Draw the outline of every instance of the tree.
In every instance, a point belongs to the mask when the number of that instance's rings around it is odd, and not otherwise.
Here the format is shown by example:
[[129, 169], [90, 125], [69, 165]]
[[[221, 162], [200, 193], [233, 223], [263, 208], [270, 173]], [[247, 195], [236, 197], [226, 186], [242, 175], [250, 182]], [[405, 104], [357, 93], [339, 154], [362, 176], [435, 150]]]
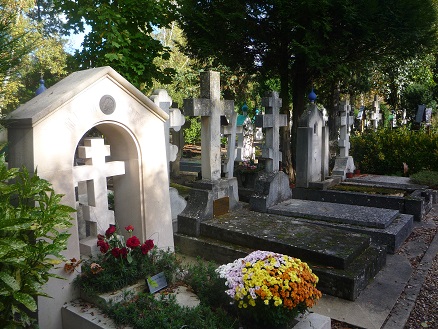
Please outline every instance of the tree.
[[[326, 81], [333, 81], [335, 86], [358, 67], [363, 67], [365, 63], [379, 62], [388, 56], [403, 58], [416, 54], [436, 40], [435, 24], [436, 20], [435, 0], [431, 0], [413, 4], [410, 0], [394, 0], [386, 1], [370, 0], [362, 1], [340, 0], [327, 1], [321, 0], [292, 1], [288, 0], [254, 1], [223, 0], [219, 1], [197, 0], [180, 0], [181, 23], [188, 42], [186, 51], [198, 58], [214, 57], [219, 62], [238, 70], [243, 68], [252, 72], [259, 72], [265, 77], [279, 77], [281, 87], [280, 96], [283, 100], [283, 112], [289, 114], [289, 95], [292, 94], [293, 103], [292, 122], [292, 146], [295, 151], [297, 123], [305, 108], [306, 96], [312, 85], [319, 80]], [[287, 145], [287, 128], [283, 132], [283, 161], [288, 169], [293, 170], [286, 156], [291, 153]]]
[[74, 56], [82, 69], [100, 66], [110, 65], [138, 88], [143, 89], [147, 86], [151, 86], [153, 78], [169, 83], [173, 70], [166, 68], [160, 68], [154, 63], [154, 59], [158, 57], [165, 59], [169, 58], [169, 49], [158, 40], [154, 39], [152, 35], [155, 30], [169, 25], [173, 20], [172, 12], [175, 6], [173, 1], [169, 0], [156, 1], [144, 0], [84, 0], [80, 1], [54, 0], [56, 8], [63, 11], [67, 19], [64, 29], [64, 33], [69, 34], [71, 30], [75, 33], [85, 32], [85, 26], [91, 27], [90, 32], [86, 33], [81, 50], [77, 50]]

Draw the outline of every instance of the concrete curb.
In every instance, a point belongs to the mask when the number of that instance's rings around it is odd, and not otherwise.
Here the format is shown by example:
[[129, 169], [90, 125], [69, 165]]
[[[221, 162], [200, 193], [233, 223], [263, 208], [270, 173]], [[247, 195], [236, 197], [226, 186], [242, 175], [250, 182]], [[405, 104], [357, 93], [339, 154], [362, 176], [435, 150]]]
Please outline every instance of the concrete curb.
[[420, 263], [407, 283], [403, 294], [405, 298], [400, 298], [395, 305], [391, 313], [382, 327], [382, 329], [399, 329], [404, 327], [415, 305], [416, 300], [419, 294], [428, 272], [432, 265], [432, 262], [438, 252], [438, 232], [429, 246]]

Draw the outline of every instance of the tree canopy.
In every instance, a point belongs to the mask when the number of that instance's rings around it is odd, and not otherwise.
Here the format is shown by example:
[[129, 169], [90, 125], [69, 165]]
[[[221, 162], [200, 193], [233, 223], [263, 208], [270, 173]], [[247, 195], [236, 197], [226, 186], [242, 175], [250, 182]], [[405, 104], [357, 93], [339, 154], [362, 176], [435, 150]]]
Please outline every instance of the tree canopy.
[[[260, 72], [265, 78], [275, 76], [281, 80], [280, 95], [283, 99], [284, 112], [289, 113], [289, 94], [293, 99], [293, 122], [297, 122], [304, 110], [306, 95], [319, 79], [327, 81], [340, 81], [347, 76], [370, 63], [378, 63], [388, 58], [407, 58], [424, 51], [426, 47], [430, 47], [436, 42], [436, 1], [428, 0], [414, 3], [409, 0], [390, 0], [386, 1], [370, 0], [355, 1], [349, 0], [270, 0], [266, 1], [252, 0], [222, 0], [218, 1], [200, 0], [179, 0], [180, 21], [187, 40], [186, 52], [198, 58], [213, 58], [218, 62], [229, 66], [233, 69], [245, 68], [254, 72]], [[294, 147], [297, 126], [292, 127], [292, 147]], [[283, 162], [288, 151], [283, 142]]]
[[[80, 1], [54, 0], [56, 7], [65, 14], [67, 21], [64, 27], [66, 33], [84, 32], [85, 36], [82, 45], [82, 49], [76, 51], [74, 56], [80, 69], [109, 65], [119, 72], [132, 83], [142, 90], [147, 85], [151, 85], [153, 79], [170, 82], [171, 75], [174, 71], [170, 68], [162, 68], [155, 65], [154, 59], [158, 57], [165, 59], [169, 58], [169, 49], [153, 37], [154, 30], [167, 26], [173, 21], [172, 10], [174, 2], [170, 0], [151, 1], [147, 0], [84, 0]], [[85, 25], [90, 27], [89, 32], [85, 30]]]

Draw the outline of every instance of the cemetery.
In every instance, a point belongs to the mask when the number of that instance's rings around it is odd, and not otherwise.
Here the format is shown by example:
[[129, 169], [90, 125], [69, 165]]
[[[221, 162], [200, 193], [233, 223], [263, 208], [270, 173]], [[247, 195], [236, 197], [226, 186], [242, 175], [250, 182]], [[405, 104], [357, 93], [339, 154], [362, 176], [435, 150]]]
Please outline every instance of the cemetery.
[[[238, 115], [234, 101], [222, 98], [220, 73], [214, 70], [200, 72], [200, 98], [187, 98], [179, 109], [165, 89], [156, 89], [148, 98], [109, 65], [75, 72], [49, 88], [40, 88], [37, 95], [7, 116], [8, 164], [12, 168], [34, 168], [45, 189], [29, 197], [37, 206], [46, 204], [43, 196], [54, 195], [60, 223], [40, 239], [53, 239], [53, 249], [42, 262], [56, 264], [42, 283], [44, 294], [29, 302], [27, 293], [17, 294], [19, 281], [7, 273], [0, 278], [12, 289], [11, 297], [34, 313], [40, 328], [150, 328], [162, 314], [144, 314], [144, 309], [167, 309], [166, 328], [200, 327], [229, 328], [331, 328], [337, 320], [352, 328], [388, 328], [399, 326], [404, 316], [391, 316], [414, 273], [403, 253], [430, 260], [438, 248], [437, 239], [432, 237], [429, 248], [420, 257], [414, 232], [436, 215], [438, 199], [437, 187], [413, 182], [409, 177], [391, 176], [356, 171], [350, 140], [354, 117], [349, 99], [340, 103], [336, 121], [339, 128], [335, 155], [330, 145], [327, 117], [316, 102], [317, 95], [311, 90], [297, 129], [296, 179], [293, 183], [281, 167], [280, 129], [288, 125], [288, 116], [280, 113], [282, 102], [278, 92], [270, 91], [261, 97], [262, 110], [251, 119], [245, 109]], [[183, 160], [185, 122], [190, 117], [201, 118], [200, 144], [196, 149], [199, 155]], [[370, 131], [377, 131], [381, 117], [376, 96], [367, 126]], [[18, 174], [2, 159], [2, 183]], [[41, 224], [10, 224], [12, 228], [30, 229]], [[11, 246], [25, 249], [26, 243], [14, 241]], [[16, 184], [33, 184], [27, 176]], [[30, 321], [27, 315], [20, 313], [19, 320]], [[375, 298], [382, 290], [386, 295]]]

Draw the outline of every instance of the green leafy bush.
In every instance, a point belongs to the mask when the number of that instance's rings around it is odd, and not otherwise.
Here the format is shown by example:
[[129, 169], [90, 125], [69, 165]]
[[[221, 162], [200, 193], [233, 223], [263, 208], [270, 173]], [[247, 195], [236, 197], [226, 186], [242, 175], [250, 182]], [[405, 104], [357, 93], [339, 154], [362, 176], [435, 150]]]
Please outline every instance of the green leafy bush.
[[[397, 129], [380, 129], [375, 131], [370, 130], [351, 136], [351, 154], [363, 173], [393, 175], [410, 175], [423, 170], [429, 170], [438, 171], [438, 133], [433, 129], [426, 131], [425, 129], [415, 130], [410, 130], [406, 127], [402, 127]], [[409, 169], [404, 173], [404, 162]]]
[[419, 172], [414, 174], [410, 176], [411, 181], [417, 184], [430, 186], [429, 187], [434, 189], [438, 189], [438, 171], [421, 171]]
[[188, 127], [183, 130], [184, 134], [184, 139], [186, 144], [195, 144], [201, 141], [201, 125], [200, 118], [198, 117], [186, 117], [186, 122], [190, 122], [189, 127]]
[[69, 234], [64, 231], [71, 226], [71, 213], [75, 211], [73, 208], [60, 204], [62, 196], [55, 193], [49, 182], [38, 177], [36, 173], [31, 176], [25, 167], [21, 170], [15, 168], [7, 170], [4, 157], [0, 157], [0, 328], [29, 327], [35, 320], [30, 313], [37, 311], [36, 296], [46, 296], [42, 288], [51, 277], [58, 277], [49, 271], [56, 265], [63, 261], [62, 251], [66, 249], [67, 241]]

